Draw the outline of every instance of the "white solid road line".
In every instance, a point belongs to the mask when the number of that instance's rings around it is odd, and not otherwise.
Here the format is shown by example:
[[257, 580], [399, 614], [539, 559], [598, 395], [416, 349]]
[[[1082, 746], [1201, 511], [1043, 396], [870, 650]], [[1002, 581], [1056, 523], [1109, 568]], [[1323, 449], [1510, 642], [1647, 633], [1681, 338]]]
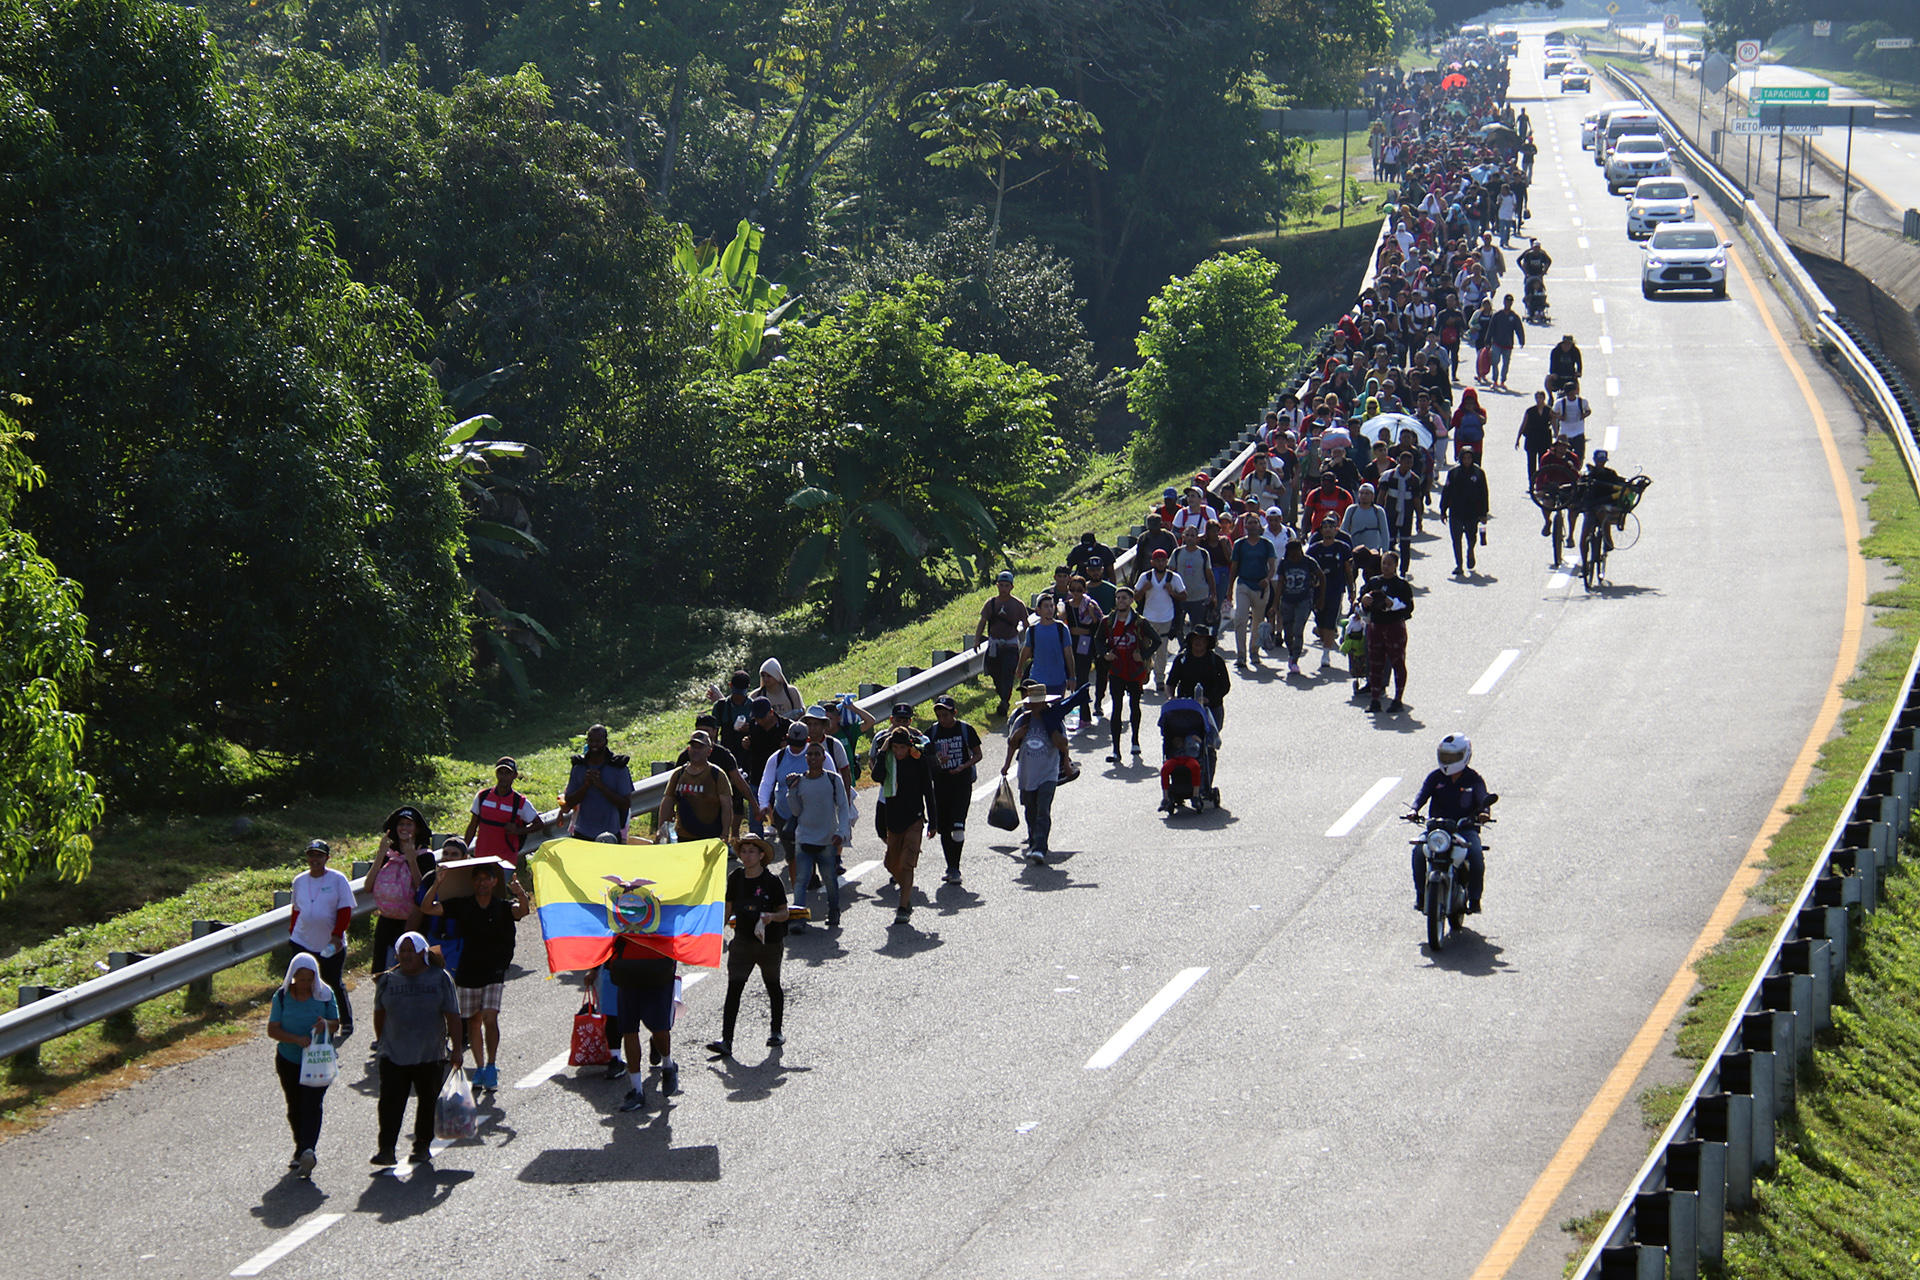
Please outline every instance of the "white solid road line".
[[1579, 248], [1584, 250], [1590, 247], [1588, 237], [1582, 235], [1575, 238]]
[[1517, 649], [1508, 649], [1502, 651], [1482, 676], [1468, 691], [1470, 696], [1486, 695], [1519, 657], [1521, 651]]
[[984, 799], [993, 793], [997, 788], [1002, 775], [992, 775], [972, 793], [972, 799], [976, 801]]
[[571, 1050], [560, 1053], [514, 1084], [514, 1089], [523, 1090], [538, 1087], [567, 1067]]
[[1589, 282], [1597, 281], [1597, 266], [1593, 264], [1587, 264], [1584, 268], [1585, 277]]
[[1340, 838], [1348, 834], [1366, 817], [1367, 813], [1402, 780], [1397, 776], [1381, 778], [1324, 834], [1330, 838]]
[[1085, 1063], [1087, 1070], [1102, 1070], [1112, 1066], [1190, 989], [1210, 971], [1206, 966], [1184, 969], [1157, 994]]
[[882, 865], [881, 860], [870, 860], [858, 864], [844, 871], [840, 879], [840, 884], [844, 886], [853, 884], [866, 874]]
[[256, 1276], [343, 1218], [343, 1213], [317, 1214], [297, 1227], [280, 1241], [257, 1254], [229, 1274], [235, 1277]]

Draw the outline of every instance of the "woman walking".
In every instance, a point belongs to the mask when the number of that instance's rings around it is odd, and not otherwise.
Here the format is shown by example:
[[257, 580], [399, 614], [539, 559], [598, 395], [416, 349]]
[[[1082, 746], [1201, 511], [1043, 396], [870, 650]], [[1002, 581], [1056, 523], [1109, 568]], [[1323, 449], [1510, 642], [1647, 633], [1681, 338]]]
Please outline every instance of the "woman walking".
[[422, 878], [433, 865], [428, 827], [418, 808], [409, 805], [396, 809], [386, 821], [382, 838], [373, 860], [376, 869], [371, 883], [377, 911], [370, 968], [377, 974], [393, 965], [392, 949], [406, 929], [415, 907]]
[[318, 962], [311, 953], [299, 952], [288, 966], [282, 985], [272, 998], [266, 1035], [277, 1044], [275, 1067], [286, 1103], [287, 1116], [294, 1143], [294, 1155], [288, 1167], [303, 1178], [310, 1177], [317, 1163], [316, 1151], [322, 1123], [325, 1088], [300, 1084], [304, 1052], [312, 1043], [314, 1028], [322, 1023], [329, 1035], [337, 1033], [340, 1025], [338, 1008], [331, 988], [321, 981]]
[[770, 1004], [769, 1048], [784, 1045], [783, 1025], [784, 995], [780, 980], [780, 967], [789, 913], [784, 887], [779, 878], [766, 870], [773, 848], [762, 836], [742, 836], [734, 848], [741, 865], [729, 874], [725, 894], [726, 908], [734, 930], [728, 950], [728, 985], [724, 1001], [722, 1037], [706, 1045], [709, 1052], [729, 1059], [743, 991], [756, 968], [763, 976]]
[[459, 1046], [463, 1030], [453, 981], [444, 968], [430, 965], [426, 939], [419, 932], [406, 932], [395, 942], [396, 965], [375, 977], [375, 1033], [379, 1047], [378, 1147], [370, 1162], [377, 1167], [397, 1164], [396, 1144], [409, 1096], [417, 1100], [410, 1159], [414, 1163], [429, 1162], [436, 1099], [445, 1078], [449, 1044]]

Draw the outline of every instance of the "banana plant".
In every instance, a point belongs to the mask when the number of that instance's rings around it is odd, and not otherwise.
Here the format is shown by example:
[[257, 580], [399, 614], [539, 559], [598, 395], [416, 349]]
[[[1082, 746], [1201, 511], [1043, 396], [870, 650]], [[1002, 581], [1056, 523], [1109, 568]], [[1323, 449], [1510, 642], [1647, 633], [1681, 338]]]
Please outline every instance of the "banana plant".
[[472, 416], [449, 427], [442, 441], [441, 459], [456, 471], [467, 514], [465, 524], [469, 554], [461, 570], [489, 648], [523, 700], [532, 692], [521, 651], [540, 657], [546, 647], [561, 647], [545, 626], [526, 613], [510, 609], [474, 576], [472, 554], [476, 550], [518, 561], [547, 552], [545, 544], [532, 533], [532, 517], [518, 489], [506, 482], [495, 469], [495, 463], [539, 464], [540, 450], [526, 444], [491, 437], [501, 426], [490, 414]]
[[722, 248], [709, 241], [696, 245], [686, 227], [681, 227], [674, 257], [675, 265], [687, 283], [686, 293], [710, 318], [710, 349], [717, 366], [730, 373], [743, 373], [755, 367], [768, 343], [779, 340], [781, 321], [799, 300], [786, 286], [759, 275], [763, 232], [743, 218], [732, 241]]
[[[800, 541], [788, 563], [785, 586], [796, 599], [822, 578], [832, 579], [830, 615], [836, 628], [853, 630], [864, 615], [877, 578], [882, 586], [896, 585], [907, 572], [924, 566], [943, 550], [957, 559], [979, 559], [1002, 554], [995, 520], [976, 496], [955, 485], [940, 481], [902, 483], [875, 472], [858, 451], [843, 448], [835, 452], [821, 484], [808, 484], [786, 498], [786, 504], [812, 515], [817, 526]], [[846, 434], [856, 439], [865, 432], [860, 424], [850, 424]], [[907, 516], [903, 507], [918, 512], [919, 523]]]

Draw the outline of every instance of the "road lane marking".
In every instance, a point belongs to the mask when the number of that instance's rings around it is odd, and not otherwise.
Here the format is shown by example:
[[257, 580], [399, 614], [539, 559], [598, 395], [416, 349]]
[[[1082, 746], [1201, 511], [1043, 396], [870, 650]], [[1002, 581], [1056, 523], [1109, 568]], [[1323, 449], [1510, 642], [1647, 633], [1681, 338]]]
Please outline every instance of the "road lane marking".
[[1614, 348], [1613, 341], [1610, 336], [1604, 334], [1599, 337], [1599, 347], [1602, 354], [1611, 355]]
[[881, 860], [872, 860], [860, 863], [846, 870], [840, 878], [840, 884], [844, 886], [853, 884], [869, 872], [882, 865]]
[[1588, 238], [1584, 234], [1576, 238], [1577, 246], [1583, 250], [1589, 248], [1590, 244]]
[[1380, 778], [1325, 834], [1328, 838], [1340, 838], [1348, 834], [1366, 817], [1367, 813], [1402, 780], [1397, 776]]
[[1604, 298], [1596, 297], [1592, 299], [1593, 310], [1597, 314], [1604, 314], [1606, 309]]
[[1111, 1067], [1190, 989], [1209, 972], [1208, 966], [1182, 970], [1085, 1063], [1087, 1070], [1101, 1070]]
[[1593, 264], [1587, 264], [1584, 268], [1585, 277], [1589, 282], [1597, 281], [1597, 266]]
[[344, 1218], [344, 1213], [316, 1214], [275, 1244], [255, 1255], [229, 1274], [234, 1277], [246, 1277], [258, 1275], [305, 1243]]
[[[1858, 664], [1866, 595], [1866, 568], [1859, 547], [1861, 533], [1858, 515], [1830, 423], [1803, 368], [1783, 336], [1742, 256], [1731, 256], [1761, 318], [1811, 413], [1838, 504], [1848, 556], [1846, 607], [1835, 664], [1821, 707], [1772, 807], [1725, 890], [1663, 994], [1472, 1275], [1471, 1280], [1504, 1280], [1628, 1095], [1696, 986], [1695, 963], [1723, 939], [1761, 877], [1770, 843], [1785, 824], [1791, 807], [1802, 799], [1821, 746], [1830, 735], [1843, 707], [1842, 688]], [[1703, 215], [1723, 240], [1731, 238], [1711, 215]]]
[[1569, 573], [1565, 571], [1558, 571], [1551, 574], [1547, 582], [1547, 590], [1551, 591], [1565, 588], [1570, 584], [1571, 578]]
[[571, 1053], [571, 1049], [560, 1053], [528, 1075], [515, 1083], [514, 1088], [519, 1090], [530, 1089], [541, 1085], [567, 1067]]
[[976, 801], [984, 799], [997, 790], [1002, 776], [993, 776], [976, 789], [971, 798]]
[[1610, 454], [1616, 450], [1618, 445], [1619, 431], [1618, 424], [1608, 426], [1604, 435], [1602, 448]]
[[1521, 651], [1517, 649], [1503, 650], [1477, 682], [1469, 690], [1469, 696], [1478, 696], [1487, 694], [1519, 657]]
[[1610, 397], [1617, 397], [1620, 393], [1620, 385], [1617, 377], [1610, 376], [1605, 379], [1604, 386], [1605, 394]]
[[1576, 216], [1571, 218], [1572, 225], [1579, 227], [1583, 225], [1583, 221], [1580, 217]]

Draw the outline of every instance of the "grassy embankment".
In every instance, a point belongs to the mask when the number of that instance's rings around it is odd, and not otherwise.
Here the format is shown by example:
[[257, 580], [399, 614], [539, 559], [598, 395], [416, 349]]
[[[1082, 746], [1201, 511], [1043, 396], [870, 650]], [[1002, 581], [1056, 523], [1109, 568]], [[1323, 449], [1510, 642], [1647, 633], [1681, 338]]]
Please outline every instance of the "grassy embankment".
[[[1889, 883], [1889, 906], [1869, 919], [1852, 952], [1851, 1008], [1836, 1008], [1836, 1029], [1817, 1049], [1813, 1088], [1802, 1097], [1800, 1114], [1780, 1132], [1780, 1173], [1759, 1190], [1760, 1212], [1737, 1220], [1728, 1241], [1728, 1273], [1747, 1279], [1912, 1274], [1920, 1245], [1915, 1206], [1920, 1204], [1920, 1162], [1909, 1151], [1920, 1128], [1920, 953], [1920, 885], [1900, 875]], [[1688, 1061], [1701, 1061], [1718, 1039], [1878, 742], [1920, 634], [1920, 510], [1894, 444], [1879, 431], [1868, 436], [1871, 460], [1865, 471], [1872, 528], [1861, 550], [1895, 569], [1894, 584], [1869, 599], [1886, 639], [1869, 651], [1844, 689], [1848, 705], [1805, 794], [1767, 850], [1768, 873], [1752, 893], [1754, 907], [1695, 968], [1699, 981], [1677, 1035], [1677, 1053]], [[1647, 1089], [1639, 1099], [1650, 1142], [1669, 1122], [1687, 1086]], [[1561, 1224], [1577, 1243], [1569, 1271], [1608, 1215], [1603, 1211]], [[1887, 1263], [1887, 1270], [1862, 1265], [1867, 1257]]]

